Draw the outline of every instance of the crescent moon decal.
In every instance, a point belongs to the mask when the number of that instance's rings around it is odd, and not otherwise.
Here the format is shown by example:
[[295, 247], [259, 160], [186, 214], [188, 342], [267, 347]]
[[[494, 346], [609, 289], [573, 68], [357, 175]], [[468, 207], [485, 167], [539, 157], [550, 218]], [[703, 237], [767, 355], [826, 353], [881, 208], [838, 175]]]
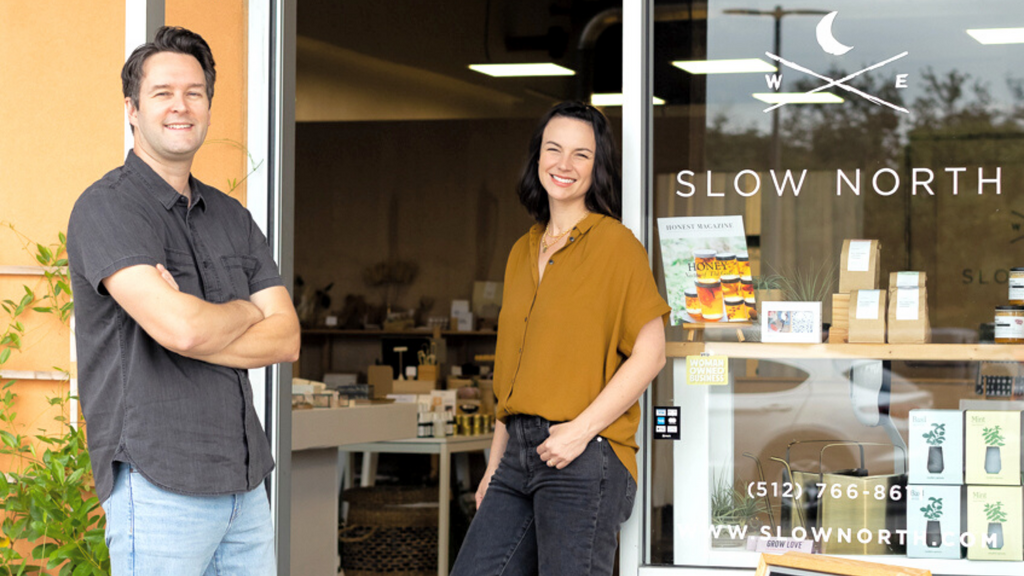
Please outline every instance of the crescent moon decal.
[[825, 52], [837, 56], [842, 56], [853, 48], [853, 46], [847, 46], [839, 42], [834, 36], [832, 30], [832, 26], [838, 12], [834, 11], [825, 16], [818, 24], [816, 28], [816, 35], [818, 43]]

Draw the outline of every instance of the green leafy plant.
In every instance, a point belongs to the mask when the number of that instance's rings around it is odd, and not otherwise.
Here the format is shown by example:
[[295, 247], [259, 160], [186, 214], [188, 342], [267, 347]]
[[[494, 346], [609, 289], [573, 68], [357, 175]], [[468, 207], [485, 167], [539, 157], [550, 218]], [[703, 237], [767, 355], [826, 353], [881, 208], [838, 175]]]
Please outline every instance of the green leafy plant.
[[710, 496], [711, 510], [711, 521], [713, 525], [720, 526], [732, 525], [745, 526], [750, 526], [758, 516], [767, 510], [762, 501], [747, 494], [736, 488], [722, 477], [712, 477], [713, 490]]
[[752, 276], [752, 287], [756, 290], [773, 290], [782, 288], [782, 282], [781, 277], [775, 274], [768, 275]]
[[928, 506], [920, 508], [920, 510], [928, 520], [939, 520], [943, 513], [943, 500], [940, 498], [930, 497]]
[[1001, 433], [1001, 428], [998, 424], [990, 428], [983, 428], [983, 436], [986, 446], [1004, 446], [1005, 439]]
[[1002, 510], [1003, 504], [1002, 502], [997, 502], [993, 504], [985, 504], [985, 514], [989, 522], [1007, 522], [1008, 516], [1006, 512]]
[[772, 279], [782, 291], [788, 301], [824, 302], [835, 291], [838, 275], [838, 265], [830, 259], [825, 259], [820, 264], [793, 270], [776, 271], [769, 264], [768, 268], [773, 272]]
[[[0, 455], [8, 459], [12, 469], [0, 474], [0, 502], [5, 512], [0, 530], [0, 576], [9, 576], [57, 570], [60, 576], [109, 575], [109, 555], [104, 539], [105, 522], [98, 500], [93, 493], [93, 483], [84, 427], [72, 425], [69, 418], [71, 395], [63, 392], [48, 401], [58, 411], [56, 432], [28, 435], [23, 433], [16, 409], [15, 381], [6, 381], [0, 389]], [[68, 324], [73, 308], [65, 255], [66, 237], [60, 233], [57, 244], [47, 246], [29, 241], [9, 224], [2, 224], [18, 234], [43, 268], [45, 291], [40, 297], [27, 285], [19, 301], [4, 300], [0, 305], [8, 317], [0, 339], [0, 369], [10, 360], [13, 351], [20, 350], [26, 329], [21, 317], [31, 310], [43, 314], [54, 314], [63, 324]], [[21, 542], [31, 547], [30, 558], [23, 557], [16, 547]]]
[[945, 439], [944, 437], [945, 431], [945, 423], [932, 423], [932, 430], [922, 435], [922, 436], [930, 446], [938, 446], [943, 444]]

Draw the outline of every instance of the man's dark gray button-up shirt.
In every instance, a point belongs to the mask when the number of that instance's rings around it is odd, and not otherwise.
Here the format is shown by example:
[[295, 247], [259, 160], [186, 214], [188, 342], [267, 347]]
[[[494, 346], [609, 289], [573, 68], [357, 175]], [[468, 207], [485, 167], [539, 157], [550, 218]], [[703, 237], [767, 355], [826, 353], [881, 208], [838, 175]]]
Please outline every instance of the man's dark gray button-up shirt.
[[164, 264], [182, 291], [213, 303], [249, 298], [252, 293], [283, 283], [264, 236], [241, 203], [190, 177], [191, 204], [131, 151], [124, 164], [85, 190], [74, 206], [68, 229], [68, 254], [75, 299], [75, 326], [78, 356], [79, 391], [99, 500], [104, 502], [113, 488], [113, 461], [131, 462], [153, 484], [183, 494], [207, 495], [237, 493], [255, 489], [274, 467], [270, 447], [254, 410], [247, 371], [185, 358], [158, 345], [106, 291], [101, 281], [128, 266]]

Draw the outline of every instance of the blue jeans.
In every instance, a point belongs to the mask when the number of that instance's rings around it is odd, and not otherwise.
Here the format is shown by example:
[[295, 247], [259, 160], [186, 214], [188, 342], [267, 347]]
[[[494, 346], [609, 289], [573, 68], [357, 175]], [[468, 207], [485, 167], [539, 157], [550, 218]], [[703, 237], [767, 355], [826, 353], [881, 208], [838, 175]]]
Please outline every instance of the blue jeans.
[[513, 416], [506, 423], [509, 439], [504, 455], [492, 478], [481, 506], [474, 518], [454, 566], [451, 576], [522, 576], [539, 574], [543, 576], [612, 575], [619, 527], [630, 516], [637, 485], [605, 439], [596, 436], [578, 458], [561, 470], [550, 468], [540, 459], [536, 449], [548, 436], [551, 423], [539, 417]]
[[106, 515], [106, 541], [109, 548], [113, 576], [182, 576], [275, 575], [277, 571], [274, 547], [274, 534], [266, 492], [263, 486], [246, 493], [220, 496], [193, 496], [177, 494], [154, 486], [129, 464], [116, 463], [113, 493], [103, 504]]

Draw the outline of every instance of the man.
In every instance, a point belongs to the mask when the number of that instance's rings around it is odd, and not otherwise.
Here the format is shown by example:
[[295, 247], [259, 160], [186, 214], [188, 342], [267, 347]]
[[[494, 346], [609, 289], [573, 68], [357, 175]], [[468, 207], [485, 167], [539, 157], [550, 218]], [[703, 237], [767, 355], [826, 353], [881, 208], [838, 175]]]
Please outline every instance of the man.
[[88, 188], [77, 201], [69, 222], [68, 251], [75, 297], [81, 405], [85, 416], [97, 493], [107, 516], [106, 536], [114, 575], [275, 574], [274, 537], [263, 481], [273, 468], [270, 446], [254, 410], [247, 369], [298, 359], [299, 322], [263, 235], [241, 204], [190, 176], [191, 163], [209, 127], [216, 68], [208, 46], [200, 36], [185, 29], [163, 27], [153, 41], [136, 49], [121, 70], [125, 105], [135, 143], [124, 164]]

